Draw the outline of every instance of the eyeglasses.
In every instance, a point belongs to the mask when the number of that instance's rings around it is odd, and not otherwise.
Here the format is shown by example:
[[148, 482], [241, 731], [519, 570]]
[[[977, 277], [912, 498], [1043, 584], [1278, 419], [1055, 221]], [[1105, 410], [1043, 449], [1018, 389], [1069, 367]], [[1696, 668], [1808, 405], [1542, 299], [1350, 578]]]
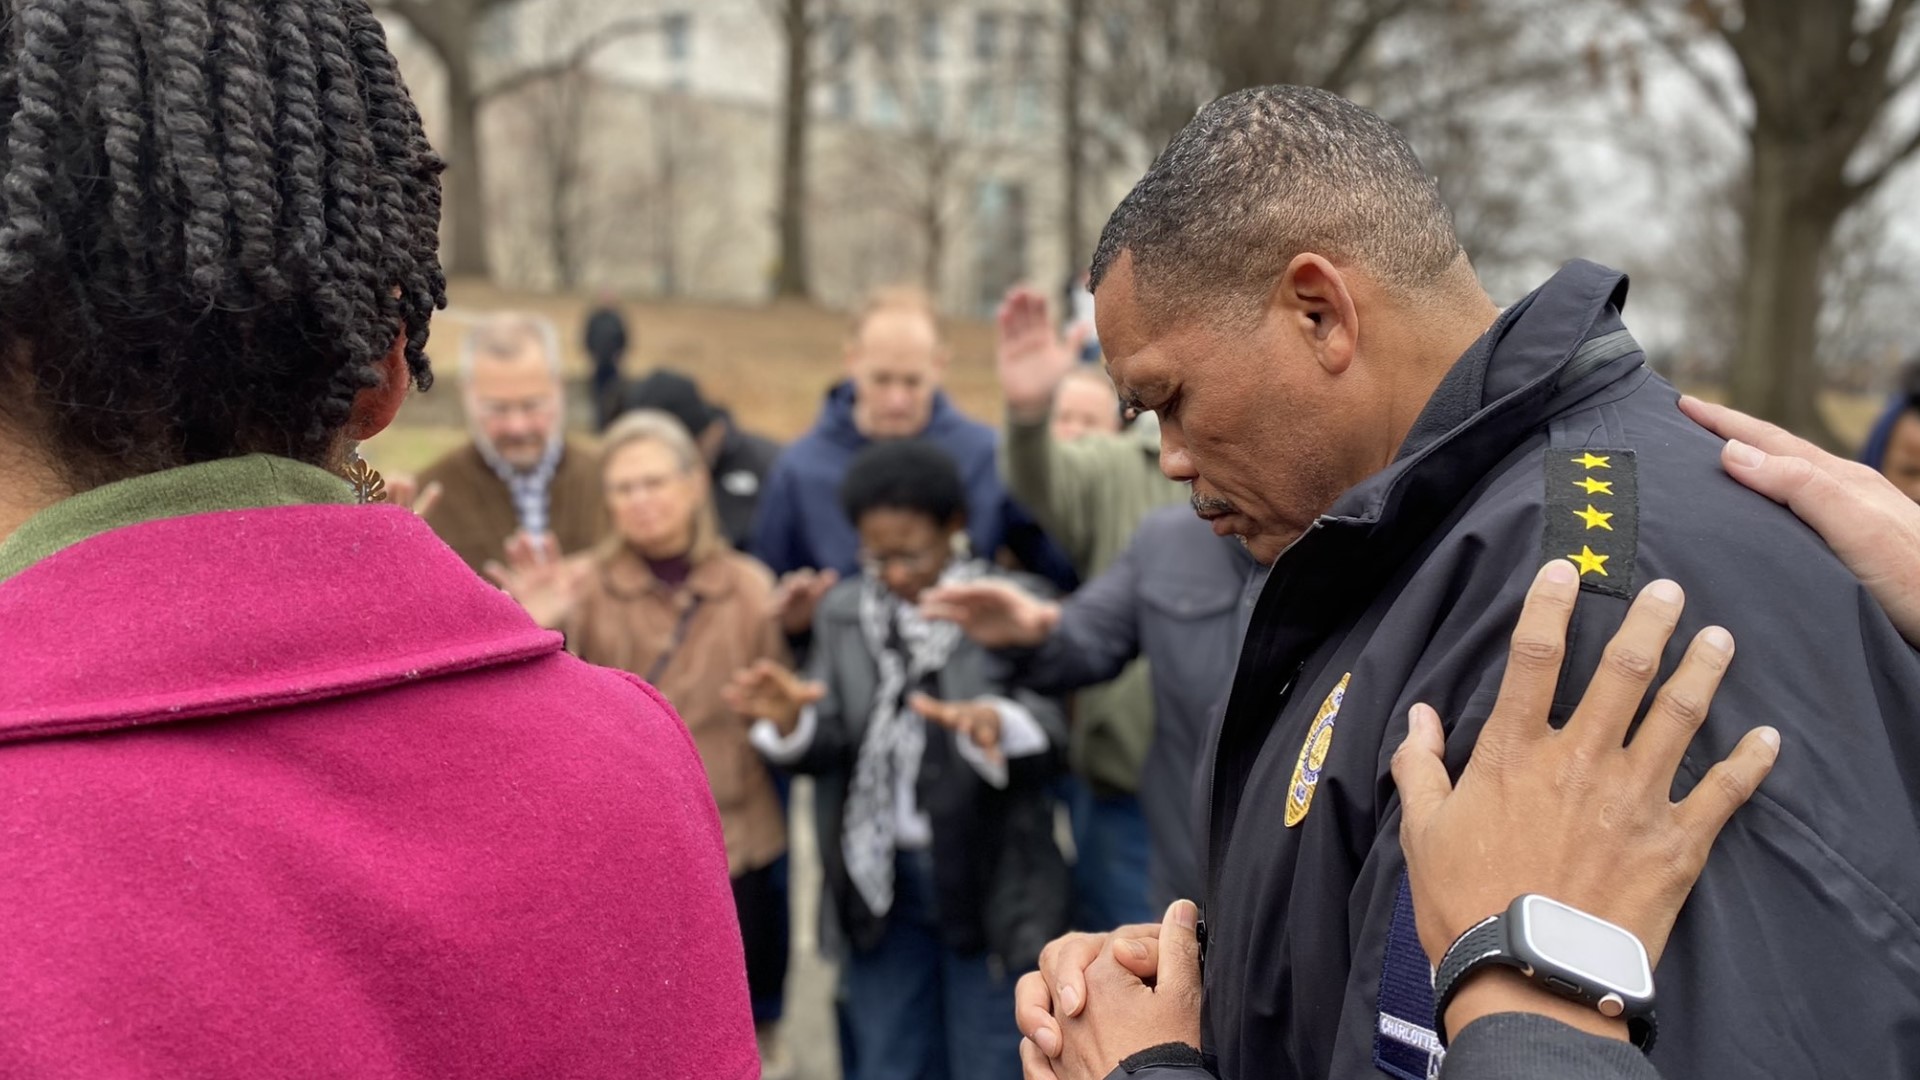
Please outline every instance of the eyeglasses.
[[859, 562], [862, 572], [870, 578], [881, 578], [889, 567], [898, 566], [903, 572], [914, 575], [928, 574], [938, 570], [946, 563], [946, 553], [937, 551], [903, 554], [898, 553], [882, 555], [862, 550], [859, 556]]

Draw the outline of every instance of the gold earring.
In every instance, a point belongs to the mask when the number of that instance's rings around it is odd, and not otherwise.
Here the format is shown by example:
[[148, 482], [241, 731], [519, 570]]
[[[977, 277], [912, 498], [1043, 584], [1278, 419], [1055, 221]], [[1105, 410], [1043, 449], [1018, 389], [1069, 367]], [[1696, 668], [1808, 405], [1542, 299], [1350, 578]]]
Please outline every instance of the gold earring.
[[389, 500], [385, 482], [382, 476], [354, 451], [349, 451], [345, 476], [352, 489], [356, 502], [360, 504], [383, 503]]

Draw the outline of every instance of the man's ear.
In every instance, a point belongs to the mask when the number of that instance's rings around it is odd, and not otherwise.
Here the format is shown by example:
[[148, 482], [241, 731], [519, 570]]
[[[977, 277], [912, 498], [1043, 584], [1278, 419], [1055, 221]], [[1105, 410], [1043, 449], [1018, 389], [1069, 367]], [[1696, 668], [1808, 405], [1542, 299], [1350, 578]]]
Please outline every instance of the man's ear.
[[411, 374], [406, 357], [408, 335], [404, 328], [396, 337], [391, 350], [376, 363], [380, 378], [379, 385], [361, 390], [355, 397], [348, 426], [348, 437], [355, 441], [366, 441], [384, 430], [393, 422], [405, 401], [411, 387]]
[[1329, 374], [1340, 375], [1350, 366], [1357, 350], [1358, 332], [1356, 306], [1346, 278], [1330, 261], [1319, 255], [1304, 252], [1292, 260], [1275, 290], [1271, 300], [1307, 340], [1319, 363]]

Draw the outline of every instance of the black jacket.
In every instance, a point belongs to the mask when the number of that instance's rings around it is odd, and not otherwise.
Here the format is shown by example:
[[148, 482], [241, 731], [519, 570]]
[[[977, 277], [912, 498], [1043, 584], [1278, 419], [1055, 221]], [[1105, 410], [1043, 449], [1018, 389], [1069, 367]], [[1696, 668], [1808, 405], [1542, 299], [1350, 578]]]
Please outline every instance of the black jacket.
[[[1670, 1077], [1920, 1077], [1920, 662], [1860, 585], [1800, 521], [1722, 474], [1718, 441], [1677, 412], [1675, 390], [1651, 372], [1619, 320], [1626, 279], [1592, 263], [1573, 263], [1510, 310], [1455, 366], [1392, 466], [1352, 489], [1276, 562], [1252, 618], [1227, 711], [1210, 752], [1205, 1032], [1226, 1077], [1426, 1078], [1431, 1035], [1430, 972], [1408, 916], [1395, 914], [1404, 874], [1390, 764], [1414, 702], [1432, 703], [1449, 724], [1448, 765], [1462, 769], [1491, 706], [1525, 589], [1547, 557], [1582, 556], [1588, 566], [1556, 709], [1563, 718], [1578, 699], [1634, 590], [1657, 577], [1672, 577], [1690, 592], [1685, 616], [1664, 660], [1669, 674], [1694, 632], [1713, 622], [1730, 628], [1739, 646], [1731, 671], [1676, 781], [1681, 795], [1752, 726], [1775, 724], [1785, 740], [1777, 768], [1721, 836], [1656, 971], [1661, 1034], [1652, 1061]], [[1302, 758], [1318, 722], [1330, 730], [1317, 771]]]
[[[959, 701], [991, 696], [1016, 700], [1030, 711], [1050, 738], [1047, 753], [1010, 759], [1008, 788], [995, 790], [957, 753], [953, 733], [930, 725], [915, 794], [931, 825], [937, 916], [943, 943], [959, 952], [986, 953], [1010, 973], [1032, 969], [1044, 944], [1066, 930], [1069, 895], [1067, 866], [1053, 839], [1053, 812], [1047, 784], [1064, 766], [1066, 732], [1064, 715], [1055, 701], [1008, 686], [1002, 667], [986, 651], [963, 639], [925, 692], [940, 700]], [[827, 696], [816, 705], [818, 724], [813, 742], [793, 769], [816, 777], [814, 814], [823, 871], [822, 941], [871, 948], [885, 931], [884, 921], [869, 912], [847, 874], [841, 840], [845, 802], [878, 682], [877, 666], [863, 638], [858, 611], [859, 578], [841, 583], [823, 599], [815, 619], [810, 676], [827, 686]], [[1045, 589], [1037, 580], [1021, 579], [1026, 588]]]
[[1195, 770], [1208, 730], [1224, 706], [1247, 610], [1256, 595], [1247, 588], [1260, 569], [1239, 541], [1215, 537], [1210, 526], [1184, 504], [1152, 510], [1114, 564], [1065, 601], [1056, 631], [1040, 649], [1008, 652], [1019, 682], [1043, 694], [1065, 694], [1113, 679], [1134, 657], [1145, 657], [1153, 670], [1154, 732], [1138, 790], [1150, 837], [1149, 863], [1152, 907], [1162, 909], [1173, 900], [1203, 895], [1193, 804]]
[[711, 470], [715, 504], [723, 534], [735, 549], [746, 552], [752, 543], [754, 523], [762, 489], [782, 449], [772, 440], [739, 429], [725, 410], [716, 410], [715, 422], [727, 424], [727, 436]]

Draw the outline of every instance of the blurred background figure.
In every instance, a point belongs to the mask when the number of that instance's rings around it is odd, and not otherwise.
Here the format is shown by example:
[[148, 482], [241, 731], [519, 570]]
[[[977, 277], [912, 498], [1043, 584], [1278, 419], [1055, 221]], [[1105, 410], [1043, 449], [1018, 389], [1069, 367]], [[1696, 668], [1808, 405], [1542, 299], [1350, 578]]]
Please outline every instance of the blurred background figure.
[[[1156, 507], [1186, 500], [1186, 489], [1161, 474], [1158, 421], [1150, 414], [1122, 432], [1118, 397], [1104, 370], [1078, 361], [1086, 326], [1072, 328], [1064, 339], [1055, 328], [1044, 297], [1030, 289], [1016, 288], [1003, 300], [997, 322], [996, 368], [1006, 405], [1006, 438], [1000, 466], [1010, 490], [1065, 550], [1083, 581], [1105, 573], [1130, 543], [1144, 516]], [[1149, 903], [1153, 831], [1139, 795], [1156, 724], [1155, 703], [1148, 666], [1129, 651], [1102, 680], [1074, 683], [1071, 775], [1063, 779], [1062, 794], [1071, 812], [1074, 841], [1075, 924], [1092, 929], [1150, 921], [1156, 913]]]
[[1880, 472], [1911, 499], [1920, 502], [1920, 360], [1913, 360], [1902, 367], [1896, 389], [1871, 430], [1861, 456], [1861, 461]]
[[[1151, 678], [1152, 710], [1151, 743], [1139, 767], [1138, 800], [1148, 839], [1145, 852], [1127, 852], [1123, 867], [1144, 855], [1148, 864], [1147, 912], [1162, 911], [1175, 899], [1205, 894], [1191, 797], [1210, 723], [1223, 711], [1238, 655], [1241, 635], [1264, 574], [1238, 540], [1219, 537], [1185, 505], [1167, 505], [1148, 513], [1130, 545], [1100, 574], [1063, 602], [1045, 601], [999, 582], [934, 589], [923, 604], [927, 616], [955, 622], [975, 641], [1009, 662], [1016, 683], [1041, 694], [1070, 694], [1092, 687], [1124, 685], [1127, 666], [1138, 659], [1169, 675]], [[1076, 907], [1083, 914], [1090, 905], [1079, 892], [1100, 886], [1102, 875], [1075, 867]], [[1094, 906], [1115, 906], [1110, 895]]]
[[[601, 482], [614, 531], [583, 567], [523, 541], [510, 545], [511, 563], [490, 565], [487, 572], [543, 625], [564, 631], [570, 651], [584, 660], [631, 673], [653, 685], [675, 707], [694, 738], [719, 810], [753, 999], [778, 1001], [785, 978], [789, 951], [786, 893], [773, 881], [773, 865], [786, 850], [786, 820], [767, 767], [748, 741], [747, 721], [723, 700], [722, 691], [731, 675], [762, 661], [783, 668], [789, 661], [784, 639], [771, 616], [772, 579], [762, 565], [733, 551], [720, 533], [705, 458], [678, 419], [664, 412], [639, 410], [622, 417], [606, 432]], [[778, 1017], [755, 1018], [766, 1075], [778, 1076], [790, 1070], [778, 1037]]]
[[775, 466], [761, 504], [752, 552], [777, 574], [806, 569], [830, 570], [845, 578], [858, 570], [859, 537], [836, 498], [852, 460], [872, 443], [920, 438], [940, 448], [957, 466], [964, 486], [966, 531], [974, 552], [990, 560], [1005, 546], [1022, 566], [1068, 589], [1076, 582], [1068, 559], [1009, 496], [997, 468], [998, 433], [959, 412], [941, 389], [951, 355], [931, 299], [916, 289], [887, 289], [875, 293], [855, 318], [845, 352], [847, 378], [832, 389], [812, 430], [785, 450]]
[[712, 496], [723, 536], [735, 549], [748, 550], [763, 486], [782, 450], [777, 442], [741, 429], [728, 409], [708, 402], [693, 379], [672, 369], [659, 369], [624, 388], [624, 410], [661, 410], [679, 420], [694, 437], [712, 479]]
[[630, 346], [628, 329], [616, 296], [610, 292], [601, 292], [598, 305], [588, 316], [584, 332], [584, 345], [592, 365], [589, 385], [597, 429], [604, 432], [621, 411], [624, 385], [623, 363]]
[[1047, 787], [1061, 760], [1066, 730], [1057, 704], [1006, 684], [992, 660], [950, 623], [927, 621], [916, 610], [921, 595], [933, 587], [999, 579], [998, 570], [967, 555], [967, 490], [952, 459], [931, 444], [898, 440], [874, 444], [850, 463], [842, 505], [858, 534], [860, 575], [838, 585], [819, 607], [808, 679], [765, 661], [737, 677], [727, 694], [736, 711], [761, 718], [751, 737], [771, 761], [816, 777], [815, 818], [825, 875], [821, 933], [843, 961], [844, 1024], [855, 1080], [897, 1077], [1011, 1078], [1021, 1073], [1012, 1007], [1013, 982], [1035, 966], [1041, 945], [1067, 926], [1067, 871], [1053, 837], [1053, 813]]
[[1053, 438], [1061, 442], [1073, 442], [1087, 435], [1117, 436], [1122, 428], [1122, 413], [1111, 381], [1100, 367], [1082, 365], [1069, 370], [1056, 388], [1052, 407], [1050, 429]]
[[420, 488], [439, 485], [440, 498], [424, 515], [429, 525], [475, 570], [505, 558], [509, 539], [519, 534], [529, 539], [535, 552], [581, 553], [605, 536], [608, 521], [596, 453], [585, 442], [565, 434], [565, 396], [557, 335], [551, 322], [536, 316], [509, 313], [488, 317], [470, 329], [460, 355], [460, 374], [470, 440], [421, 473]]

